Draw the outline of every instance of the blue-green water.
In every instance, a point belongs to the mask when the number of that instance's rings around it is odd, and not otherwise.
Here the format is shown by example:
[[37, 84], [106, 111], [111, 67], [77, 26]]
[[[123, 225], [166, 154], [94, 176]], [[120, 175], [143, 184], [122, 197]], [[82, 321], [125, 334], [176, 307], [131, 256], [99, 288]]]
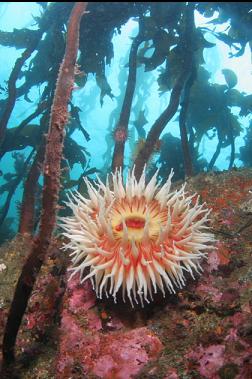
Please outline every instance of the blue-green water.
[[[252, 89], [251, 70], [251, 53], [249, 43], [244, 43], [244, 49], [239, 56], [230, 57], [230, 54], [237, 54], [240, 48], [238, 31], [246, 28], [246, 24], [236, 25], [232, 24], [232, 16], [227, 7], [223, 9], [216, 9], [210, 18], [207, 11], [194, 10], [195, 26], [203, 38], [213, 44], [202, 49], [202, 58], [195, 51], [195, 58], [198, 75], [195, 83], [200, 80], [200, 72], [206, 69], [210, 78], [204, 82], [210, 87], [217, 86], [220, 99], [227, 95], [228, 91], [232, 91], [233, 98], [238, 95], [247, 99], [247, 106], [235, 101], [227, 102], [214, 111], [217, 118], [201, 111], [207, 102], [210, 111], [214, 100], [209, 98], [202, 85], [198, 103], [191, 105], [192, 116], [188, 116], [188, 125], [195, 137], [194, 148], [197, 149], [198, 159], [204, 162], [197, 170], [206, 172], [219, 142], [223, 136], [221, 150], [212, 168], [216, 170], [229, 169], [231, 152], [235, 154], [232, 167], [250, 166], [248, 147], [252, 140], [247, 137], [250, 129], [252, 102], [249, 98]], [[93, 37], [100, 39], [101, 43], [113, 43], [113, 56], [104, 59], [104, 72], [113, 96], [104, 95], [101, 107], [100, 89], [95, 79], [95, 71], [85, 72], [85, 67], [80, 68], [87, 74], [87, 81], [85, 86], [74, 89], [71, 102], [74, 107], [78, 107], [81, 125], [89, 135], [89, 139], [85, 138], [82, 130], [78, 127], [74, 128], [71, 138], [80, 146], [84, 148], [85, 164], [76, 163], [73, 155], [70, 167], [70, 180], [78, 179], [84, 170], [95, 168], [102, 173], [110, 171], [114, 146], [113, 132], [119, 117], [127, 81], [129, 53], [133, 38], [138, 34], [139, 17], [132, 17], [129, 4], [129, 18], [118, 19], [117, 28], [111, 29], [110, 40], [104, 42], [101, 33]], [[150, 71], [140, 58], [138, 64], [136, 86], [129, 120], [129, 134], [125, 147], [125, 168], [131, 168], [137, 149], [137, 143], [147, 135], [155, 121], [169, 104], [171, 90], [160, 91], [160, 74], [169, 67], [176, 68], [177, 63], [172, 61], [172, 52], [178, 42], [175, 38], [175, 43], [163, 48], [167, 50], [167, 58]], [[0, 3], [0, 51], [1, 61], [0, 84], [1, 115], [3, 114], [8, 96], [7, 84], [15, 63], [24, 50], [4, 43], [3, 32], [15, 33], [15, 29], [21, 30], [25, 28], [32, 30], [38, 30], [37, 19], [43, 15], [44, 10], [40, 3], [14, 2], [4, 3]], [[171, 162], [180, 160], [183, 165], [180, 142], [172, 137], [180, 139], [179, 122], [180, 106], [177, 111], [160, 136], [161, 145], [152, 157], [151, 164], [161, 167], [167, 154], [171, 151], [179, 156], [170, 157]], [[48, 79], [39, 83], [33, 82], [25, 94], [17, 98], [7, 126], [10, 129], [19, 126], [21, 122], [34, 112], [50, 76], [50, 71], [48, 71]], [[2, 210], [5, 206], [9, 191], [7, 184], [16, 173], [15, 162], [25, 160], [33, 149], [29, 145], [21, 149], [6, 152], [0, 161], [0, 205]], [[12, 197], [6, 219], [11, 218], [10, 223], [12, 229], [16, 231], [19, 219], [18, 204], [22, 198], [24, 179], [16, 188]], [[162, 23], [162, 12], [153, 16], [154, 3], [143, 3], [142, 15], [152, 22], [154, 16], [156, 24], [155, 28], [165, 32], [167, 37], [174, 32]], [[42, 42], [24, 65], [15, 86], [19, 88], [25, 83], [29, 71], [36, 71], [36, 55], [44, 48]], [[146, 59], [151, 58], [157, 45], [157, 36], [150, 35], [139, 47], [139, 57], [143, 52]], [[231, 122], [225, 117], [228, 113], [235, 116], [231, 121], [234, 140], [234, 151], [230, 142], [222, 133], [227, 134], [227, 124]], [[55, 52], [50, 45], [40, 56], [40, 62], [44, 56], [45, 62], [51, 57], [57, 56], [57, 41]], [[134, 123], [143, 111], [146, 122], [142, 128], [142, 136]], [[50, 32], [53, 40], [59, 37], [54, 28], [43, 34], [43, 41]], [[194, 123], [196, 113], [201, 113], [202, 130]], [[237, 80], [230, 84], [230, 70], [226, 76], [224, 69], [232, 70]], [[97, 14], [107, 16], [105, 3], [99, 3], [103, 5]], [[40, 115], [29, 123], [39, 127]], [[60, 32], [64, 41], [66, 25], [61, 26]], [[59, 12], [64, 3], [58, 3]], [[239, 148], [245, 146], [242, 156]], [[180, 35], [178, 26], [175, 36]], [[249, 29], [240, 39], [249, 34]], [[233, 38], [233, 45], [227, 38]], [[218, 18], [218, 22], [208, 23]], [[179, 150], [173, 149], [177, 143]], [[84, 51], [87, 55], [94, 52]], [[2, 228], [1, 240], [4, 239]], [[220, 39], [223, 34], [228, 37]], [[44, 181], [40, 177], [40, 185]], [[91, 14], [96, 11], [91, 9]]]

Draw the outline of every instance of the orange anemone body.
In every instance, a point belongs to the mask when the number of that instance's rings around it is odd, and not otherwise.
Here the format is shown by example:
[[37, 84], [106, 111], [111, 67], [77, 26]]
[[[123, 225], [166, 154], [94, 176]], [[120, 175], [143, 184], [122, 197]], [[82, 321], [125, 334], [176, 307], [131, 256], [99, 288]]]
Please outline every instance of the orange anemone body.
[[70, 241], [64, 248], [72, 250], [72, 275], [79, 273], [81, 278], [81, 282], [91, 278], [97, 296], [101, 298], [104, 293], [108, 296], [113, 295], [115, 303], [120, 289], [124, 301], [126, 293], [132, 305], [140, 299], [141, 304], [153, 300], [153, 295], [159, 288], [165, 297], [166, 289], [171, 293], [175, 293], [175, 288], [182, 288], [185, 284], [184, 272], [188, 272], [194, 277], [193, 271], [200, 273], [201, 269], [200, 261], [206, 254], [207, 249], [212, 248], [213, 236], [207, 230], [206, 222], [210, 211], [204, 205], [199, 205], [199, 199], [192, 205], [192, 196], [188, 196], [184, 190], [185, 186], [174, 192], [170, 191], [172, 172], [164, 186], [159, 186], [156, 173], [146, 186], [145, 181], [145, 171], [138, 182], [134, 176], [134, 171], [128, 174], [125, 186], [123, 182], [121, 172], [117, 170], [116, 174], [112, 174], [113, 188], [110, 190], [109, 180], [105, 186], [98, 178], [95, 188], [86, 178], [89, 200], [77, 193], [73, 195], [68, 204], [73, 210], [73, 217], [62, 218], [65, 235]]

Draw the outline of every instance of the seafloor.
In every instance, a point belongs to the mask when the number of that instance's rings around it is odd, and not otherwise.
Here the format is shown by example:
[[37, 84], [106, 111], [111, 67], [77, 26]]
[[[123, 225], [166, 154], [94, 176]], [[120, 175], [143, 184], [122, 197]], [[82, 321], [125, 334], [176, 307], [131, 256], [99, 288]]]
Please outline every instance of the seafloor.
[[[89, 284], [80, 286], [77, 279], [67, 283], [66, 276], [67, 256], [59, 249], [60, 243], [56, 239], [34, 290], [18, 337], [16, 365], [10, 371], [13, 377], [23, 379], [76, 379], [86, 378], [125, 379], [129, 378], [196, 379], [202, 378], [219, 379], [252, 379], [252, 373], [252, 232], [252, 170], [246, 169], [218, 173], [201, 174], [188, 181], [187, 191], [198, 192], [211, 209], [211, 226], [218, 240], [215, 251], [210, 251], [208, 258], [203, 264], [204, 273], [194, 281], [188, 277], [187, 286], [175, 296], [157, 296], [156, 301], [143, 309], [139, 308], [132, 309], [129, 304], [124, 304], [118, 299], [118, 305], [107, 299], [97, 300]], [[19, 237], [3, 246], [0, 251], [0, 328], [2, 333], [15, 284], [30, 243]]]

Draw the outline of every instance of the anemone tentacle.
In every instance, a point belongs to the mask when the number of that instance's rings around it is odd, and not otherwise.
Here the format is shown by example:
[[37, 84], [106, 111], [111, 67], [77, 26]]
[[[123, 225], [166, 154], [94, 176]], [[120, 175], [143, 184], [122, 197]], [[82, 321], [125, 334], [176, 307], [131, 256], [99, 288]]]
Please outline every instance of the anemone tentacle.
[[[172, 170], [167, 180], [162, 186], [157, 182], [158, 170], [146, 186], [145, 169], [138, 182], [135, 177], [134, 170], [128, 173], [125, 185], [123, 184], [121, 170], [117, 170], [105, 184], [99, 179], [93, 184], [85, 178], [89, 198], [85, 198], [77, 192], [71, 193], [67, 205], [73, 210], [73, 216], [61, 218], [61, 227], [65, 230], [62, 234], [70, 240], [63, 248], [71, 251], [72, 263], [72, 276], [79, 273], [81, 282], [90, 278], [98, 298], [111, 295], [116, 303], [118, 291], [122, 288], [123, 300], [127, 296], [133, 306], [139, 296], [140, 303], [153, 301], [153, 293], [157, 292], [158, 287], [165, 296], [167, 290], [171, 293], [176, 293], [176, 288], [181, 289], [185, 284], [184, 272], [188, 272], [194, 279], [194, 272], [201, 273], [201, 259], [207, 256], [207, 250], [213, 248], [214, 238], [206, 224], [210, 212], [205, 204], [199, 205], [199, 196], [194, 195], [190, 196], [185, 191], [185, 184], [178, 190], [171, 192]], [[110, 188], [111, 181], [113, 189]]]

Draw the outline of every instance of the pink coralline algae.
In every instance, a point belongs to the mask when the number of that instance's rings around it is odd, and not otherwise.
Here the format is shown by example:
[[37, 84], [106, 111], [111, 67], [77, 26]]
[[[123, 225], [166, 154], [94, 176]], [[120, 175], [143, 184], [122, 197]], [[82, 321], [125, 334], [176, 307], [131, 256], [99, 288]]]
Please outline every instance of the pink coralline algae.
[[234, 220], [234, 215], [235, 213], [233, 209], [231, 208], [223, 208], [220, 213], [221, 220], [220, 223], [221, 225], [225, 225], [227, 227], [233, 226], [235, 221]]
[[219, 376], [215, 373], [222, 367], [224, 363], [224, 357], [225, 345], [212, 345], [204, 349], [201, 345], [194, 351], [188, 354], [187, 358], [194, 360], [198, 363], [199, 367], [199, 372], [204, 378], [211, 379], [219, 379]]
[[213, 271], [218, 270], [218, 268], [220, 264], [220, 259], [218, 253], [218, 251], [210, 251], [212, 252], [208, 255], [208, 259], [207, 264], [208, 262], [207, 268], [206, 268], [208, 272], [212, 272]]
[[169, 369], [167, 373], [164, 378], [165, 379], [179, 379], [179, 377], [176, 371], [176, 369]]
[[148, 362], [150, 358], [155, 357], [162, 347], [162, 346], [158, 338], [151, 333], [148, 329], [143, 327], [118, 335], [114, 336], [114, 338], [105, 338], [105, 343], [104, 347], [108, 354], [102, 355], [94, 363], [93, 373], [103, 378], [111, 378], [111, 374], [114, 373], [116, 378], [121, 379], [132, 378], [133, 375], [137, 374], [144, 365]]
[[230, 255], [233, 253], [231, 249], [226, 244], [221, 241], [217, 241], [215, 246], [215, 250], [213, 250], [209, 252], [207, 261], [206, 270], [207, 272], [211, 273], [218, 270], [220, 266], [228, 264], [230, 260]]
[[87, 310], [93, 306], [94, 306], [96, 300], [91, 288], [91, 283], [87, 282], [82, 285], [80, 285], [78, 280], [76, 278], [69, 281], [67, 289], [70, 294], [69, 301], [69, 310], [74, 313]]
[[112, 378], [121, 379], [126, 379], [131, 378], [139, 372], [145, 365], [149, 361], [156, 358], [162, 349], [162, 344], [156, 335], [145, 327], [141, 327], [131, 330], [127, 330], [115, 317], [108, 317], [108, 325], [114, 326], [112, 332], [107, 333], [102, 327], [102, 321], [94, 305], [95, 298], [95, 294], [92, 290], [90, 282], [80, 286], [78, 278], [72, 279], [68, 284], [65, 296], [65, 307], [62, 313], [59, 348], [58, 355], [56, 361], [56, 379], [62, 379], [69, 378], [74, 372], [76, 366], [83, 376], [94, 375], [101, 378], [108, 379]]
[[60, 347], [60, 357], [57, 363], [57, 379], [67, 378], [73, 371], [76, 363], [82, 371], [83, 375], [95, 374], [100, 378], [108, 379], [112, 378], [121, 379], [128, 379], [136, 375], [149, 360], [155, 358], [162, 349], [162, 344], [156, 336], [145, 327], [122, 333], [117, 333], [110, 335], [104, 335], [98, 332], [90, 334], [86, 334], [80, 325], [78, 325], [75, 319], [67, 314], [63, 314], [62, 331]]
[[[240, 311], [235, 314], [227, 318], [222, 324], [224, 327], [226, 323], [231, 326], [227, 334], [223, 339], [223, 344], [214, 344], [205, 347], [200, 344], [199, 346], [189, 352], [186, 357], [190, 363], [189, 366], [193, 363], [193, 367], [202, 375], [202, 378], [211, 379], [229, 378], [242, 379], [247, 379], [251, 378], [252, 368], [252, 352], [251, 341], [245, 342], [244, 337], [246, 326], [246, 320]], [[251, 328], [251, 321], [248, 320], [248, 324]]]
[[210, 276], [201, 282], [197, 287], [197, 292], [202, 295], [202, 297], [203, 299], [208, 298], [210, 298], [212, 302], [219, 304], [217, 303], [219, 303], [222, 296], [222, 293], [219, 288], [214, 287], [211, 283], [213, 282], [213, 279], [211, 275]]

